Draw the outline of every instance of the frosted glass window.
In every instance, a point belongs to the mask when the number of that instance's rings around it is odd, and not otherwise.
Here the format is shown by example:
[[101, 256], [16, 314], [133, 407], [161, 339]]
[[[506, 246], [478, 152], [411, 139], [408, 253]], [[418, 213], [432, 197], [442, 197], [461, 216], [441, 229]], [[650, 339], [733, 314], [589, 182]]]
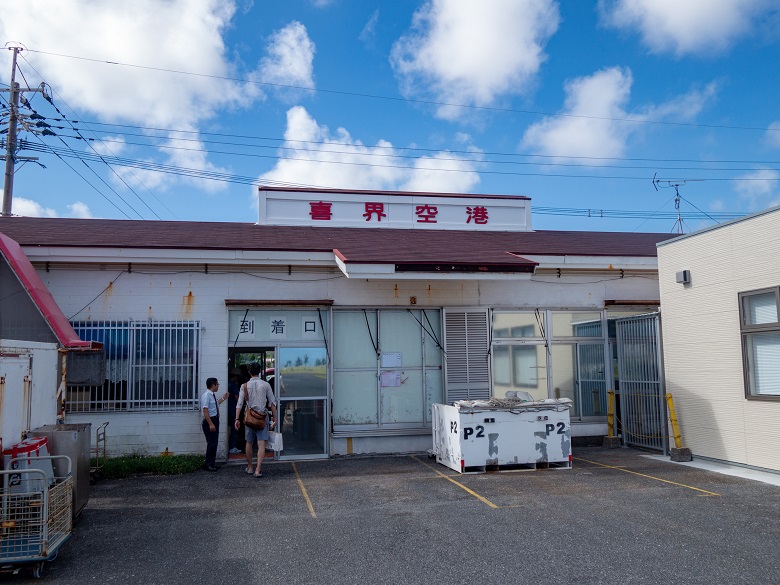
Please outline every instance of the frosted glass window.
[[493, 369], [493, 395], [498, 398], [505, 398], [508, 391], [523, 391], [529, 393], [535, 399], [546, 399], [548, 396], [546, 348], [542, 345], [514, 345], [508, 346], [494, 345], [492, 353]]
[[442, 370], [426, 370], [425, 381], [425, 421], [428, 422], [432, 419], [431, 412], [431, 405], [434, 403], [444, 403], [443, 393]]
[[743, 296], [743, 311], [744, 325], [756, 325], [778, 323], [778, 318], [777, 299], [774, 291], [766, 293], [749, 295]]
[[761, 334], [751, 334], [747, 336], [747, 341], [749, 372], [748, 376], [750, 393], [756, 395], [763, 395], [780, 396], [780, 333], [763, 333]]
[[334, 372], [333, 379], [333, 424], [341, 425], [378, 424], [377, 378], [375, 372]]
[[[441, 349], [437, 345], [436, 339], [441, 343], [441, 315], [439, 310], [383, 310], [361, 311], [334, 311], [333, 375], [333, 414], [334, 424], [342, 427], [352, 425], [376, 426], [391, 425], [393, 429], [405, 425], [419, 426], [430, 421], [430, 403], [442, 401], [443, 390]], [[379, 357], [374, 349], [378, 343]]]
[[579, 416], [580, 411], [580, 407], [576, 389], [577, 374], [576, 370], [575, 345], [552, 345], [551, 350], [552, 378], [552, 398], [571, 398], [574, 402], [574, 406], [571, 412], [572, 417]]
[[[413, 367], [422, 365], [422, 331], [419, 323], [406, 311], [380, 311], [380, 353], [401, 353], [403, 367]], [[415, 316], [419, 319], [419, 311]]]
[[402, 372], [401, 385], [397, 387], [381, 387], [380, 392], [381, 401], [380, 405], [381, 423], [417, 423], [423, 421], [423, 397], [421, 392], [422, 386], [422, 370]]
[[443, 355], [442, 350], [439, 346], [443, 344], [443, 334], [441, 326], [441, 313], [437, 310], [426, 310], [421, 312], [420, 318], [427, 331], [433, 334], [426, 333], [424, 338], [425, 350], [425, 365], [438, 367], [442, 366]]
[[376, 311], [366, 311], [365, 315], [362, 311], [338, 311], [333, 314], [334, 323], [333, 350], [333, 360], [334, 368], [376, 368], [377, 355], [374, 348], [377, 343]]
[[[493, 311], [493, 338], [498, 339], [520, 338], [531, 337], [542, 337], [541, 330], [538, 322], [536, 313], [532, 312], [498, 311]], [[543, 324], [544, 314], [540, 313], [538, 316]]]
[[494, 346], [493, 351], [493, 378], [495, 386], [504, 386], [508, 387], [512, 385], [511, 346]]
[[743, 366], [745, 374], [746, 392], [747, 397], [762, 397], [777, 400], [780, 395], [780, 323], [778, 323], [778, 288], [767, 291], [740, 293], [742, 320]]
[[552, 312], [552, 337], [602, 337], [601, 315], [599, 312]]

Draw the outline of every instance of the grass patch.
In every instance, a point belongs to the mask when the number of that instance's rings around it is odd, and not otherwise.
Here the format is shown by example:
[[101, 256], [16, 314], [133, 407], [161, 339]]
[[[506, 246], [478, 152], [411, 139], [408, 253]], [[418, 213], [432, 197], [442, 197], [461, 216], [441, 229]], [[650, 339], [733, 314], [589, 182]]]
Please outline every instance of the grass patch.
[[[99, 472], [99, 478], [104, 479], [114, 479], [125, 478], [140, 474], [173, 475], [190, 473], [203, 467], [205, 459], [203, 455], [187, 455], [153, 456], [132, 455], [107, 459], [103, 461], [103, 466]], [[95, 465], [94, 458], [91, 465]]]

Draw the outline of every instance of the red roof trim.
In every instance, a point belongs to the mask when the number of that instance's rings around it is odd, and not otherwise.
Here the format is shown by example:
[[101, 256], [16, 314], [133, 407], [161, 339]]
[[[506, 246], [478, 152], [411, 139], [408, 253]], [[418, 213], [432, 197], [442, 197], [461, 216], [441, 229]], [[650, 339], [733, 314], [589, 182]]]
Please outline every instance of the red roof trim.
[[59, 307], [53, 297], [16, 241], [0, 233], [0, 250], [21, 283], [24, 287], [61, 344], [66, 348], [91, 347], [91, 343], [80, 339]]

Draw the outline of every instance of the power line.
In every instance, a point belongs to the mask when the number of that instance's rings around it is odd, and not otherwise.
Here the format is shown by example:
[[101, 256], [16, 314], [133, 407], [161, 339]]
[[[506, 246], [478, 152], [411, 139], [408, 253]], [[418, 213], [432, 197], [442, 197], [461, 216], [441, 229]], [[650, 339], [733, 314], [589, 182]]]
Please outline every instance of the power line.
[[[260, 187], [265, 185], [319, 189], [321, 186], [315, 185], [274, 181], [261, 181], [254, 177], [250, 177], [175, 167], [168, 165], [159, 165], [145, 161], [134, 161], [130, 159], [111, 161], [116, 165], [135, 164], [144, 169], [153, 171], [240, 184], [250, 184]], [[677, 212], [643, 211], [639, 210], [615, 210], [592, 208], [562, 208], [542, 206], [534, 206], [534, 213], [541, 215], [549, 215], [611, 219], [672, 219], [677, 217]], [[744, 216], [742, 212], [713, 212], [707, 213], [699, 210], [699, 213], [692, 213], [688, 214], [691, 219], [709, 219], [716, 223]], [[43, 152], [50, 152], [58, 156], [72, 157], [89, 156], [89, 153], [80, 153], [71, 149], [63, 149], [46, 145], [41, 146], [31, 144], [24, 147]]]
[[[162, 219], [125, 180], [116, 170], [106, 163], [106, 165], [111, 171], [136, 197], [158, 220]], [[140, 217], [142, 216], [114, 189], [101, 178], [101, 181]], [[60, 116], [63, 120], [67, 121], [65, 116], [54, 103], [52, 98], [48, 96], [44, 96], [49, 103]], [[88, 143], [89, 148], [100, 157], [100, 155], [87, 140], [80, 134], [76, 128], [71, 125], [71, 129], [75, 131], [81, 139]], [[72, 111], [74, 111], [56, 91], [51, 85], [47, 84], [62, 102]], [[29, 67], [43, 80], [41, 74], [22, 56]], [[59, 137], [60, 141], [66, 144], [62, 137]]]
[[[518, 165], [544, 167], [589, 168], [596, 169], [648, 170], [659, 169], [658, 165], [643, 166], [600, 164], [541, 162], [529, 161], [507, 161], [470, 157], [472, 158], [450, 156], [451, 151], [439, 151], [447, 157], [440, 160], [451, 162], [466, 162], [481, 165], [489, 164], [500, 165]], [[270, 149], [275, 148], [279, 150], [308, 153], [329, 154], [339, 154], [357, 157], [388, 158], [419, 160], [418, 156], [398, 154], [385, 154], [355, 150], [342, 150], [299, 148], [287, 145], [281, 146], [257, 145], [193, 139], [181, 139], [171, 138], [170, 140], [249, 147], [253, 148]], [[243, 152], [217, 150], [202, 148], [190, 148], [165, 144], [137, 142], [107, 138], [84, 138], [80, 136], [63, 136], [68, 138], [105, 143], [114, 143], [137, 146], [152, 147], [156, 149], [175, 150], [258, 158], [282, 160], [296, 160], [282, 155], [265, 155]], [[668, 166], [662, 170], [702, 170], [718, 172], [753, 171], [756, 167], [694, 167]], [[771, 162], [763, 165], [773, 164], [780, 165], [780, 162]], [[337, 144], [333, 146], [351, 146], [346, 144]], [[332, 162], [326, 160], [316, 162]]]
[[[161, 165], [147, 161], [135, 161], [131, 159], [118, 159], [111, 162], [118, 165], [132, 164], [148, 170], [241, 184], [251, 184], [259, 187], [264, 185], [291, 186], [316, 189], [321, 187], [316, 185], [296, 184], [274, 181], [261, 181], [257, 178], [216, 172]], [[540, 206], [534, 206], [534, 212], [543, 215], [576, 216], [580, 217], [638, 219], [645, 218], [668, 219], [676, 217], [676, 212], [658, 212], [623, 210], [612, 210], [593, 208], [563, 208]], [[692, 219], [701, 219], [706, 218], [716, 222], [742, 217], [745, 213], [735, 212], [714, 212], [706, 213], [700, 210], [698, 214], [694, 213], [690, 214]], [[71, 149], [64, 152], [58, 147], [30, 145], [30, 149], [44, 152], [55, 151], [65, 156], [90, 156], [89, 153], [80, 153]]]
[[[181, 142], [192, 142], [261, 148], [292, 148], [283, 143], [307, 144], [325, 146], [351, 146], [347, 143], [305, 140], [293, 140], [282, 138], [191, 130], [186, 130], [105, 123], [89, 121], [68, 120], [69, 123], [122, 128], [172, 133], [190, 134], [198, 136], [214, 136], [267, 141], [280, 143], [274, 146], [247, 144], [248, 143], [165, 136], [155, 137], [145, 133], [103, 130], [90, 128], [93, 133], [111, 134], [125, 136], [134, 136], [152, 138], [163, 138], [167, 140]], [[529, 154], [495, 151], [479, 151], [479, 155], [537, 159], [565, 159], [589, 161], [612, 161], [666, 163], [736, 164], [769, 165], [780, 165], [780, 160], [714, 159], [674, 159], [639, 157], [598, 157], [575, 155], [562, 155]], [[474, 151], [452, 149], [444, 150], [431, 148], [375, 145], [354, 145], [358, 147], [374, 150], [383, 150], [403, 152], [407, 151], [414, 152], [458, 154], [474, 155]], [[381, 155], [375, 152], [372, 156], [387, 156], [402, 157], [397, 154]], [[157, 146], [156, 144], [128, 143], [144, 146]], [[341, 151], [322, 150], [321, 152], [339, 152]], [[606, 165], [588, 165], [602, 168]], [[530, 162], [527, 164], [542, 164], [535, 162]], [[315, 148], [309, 151], [319, 152]], [[474, 160], [472, 157], [464, 160]]]
[[[260, 184], [256, 178], [230, 174], [209, 170], [195, 169], [113, 156], [97, 155], [76, 151], [70, 148], [62, 150], [50, 145], [40, 146], [25, 141], [25, 148], [40, 152], [59, 152], [60, 155], [81, 158], [92, 161], [99, 161], [117, 165], [202, 178], [247, 184]], [[606, 175], [503, 171], [479, 170], [480, 174], [507, 176], [536, 176], [557, 178], [646, 181], [653, 177], [645, 175]], [[364, 167], [411, 169], [412, 167], [401, 165], [385, 165], [362, 162], [338, 161], [322, 161], [305, 158], [288, 157], [284, 160], [298, 161], [327, 165], [333, 164]], [[706, 181], [713, 182], [734, 181], [734, 177], [669, 177], [670, 181]], [[435, 167], [418, 167], [414, 170], [430, 171], [446, 173], [476, 173], [475, 169], [466, 169]], [[740, 177], [744, 181], [780, 181], [780, 176], [775, 178], [757, 177]], [[279, 158], [271, 155], [256, 155], [265, 158]]]
[[400, 97], [299, 86], [193, 72], [127, 63], [28, 49], [32, 53], [117, 66], [213, 79], [254, 85], [346, 96], [435, 106], [440, 107], [453, 107], [474, 110], [480, 110], [531, 115], [630, 123], [699, 128], [756, 131], [780, 131], [780, 128], [689, 123], [655, 120], [580, 115], [567, 113], [517, 109], [492, 106], [483, 106]]

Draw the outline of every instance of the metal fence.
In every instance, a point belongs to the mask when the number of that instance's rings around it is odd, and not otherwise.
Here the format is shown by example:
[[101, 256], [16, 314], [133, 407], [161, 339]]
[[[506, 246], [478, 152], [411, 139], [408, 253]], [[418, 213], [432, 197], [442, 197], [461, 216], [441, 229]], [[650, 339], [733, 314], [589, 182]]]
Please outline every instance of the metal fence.
[[198, 364], [200, 333], [200, 323], [196, 321], [158, 321], [138, 322], [97, 321], [71, 323], [82, 340], [103, 342], [106, 355], [106, 380], [102, 386], [69, 386], [67, 390], [66, 408], [68, 412], [146, 411], [178, 411], [198, 408]]
[[624, 444], [655, 449], [668, 453], [668, 445], [667, 416], [663, 380], [660, 335], [660, 314], [651, 314], [616, 319], [618, 370], [618, 381], [619, 421]]

